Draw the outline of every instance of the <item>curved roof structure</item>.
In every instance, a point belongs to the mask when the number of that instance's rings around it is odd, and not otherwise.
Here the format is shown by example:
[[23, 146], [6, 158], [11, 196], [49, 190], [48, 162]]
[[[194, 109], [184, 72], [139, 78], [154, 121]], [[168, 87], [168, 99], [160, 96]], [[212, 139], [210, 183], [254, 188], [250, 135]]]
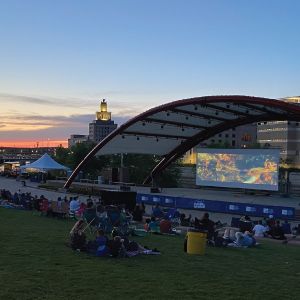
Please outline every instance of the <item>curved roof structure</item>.
[[68, 188], [80, 170], [90, 158], [96, 154], [103, 155], [117, 153], [133, 153], [156, 154], [163, 157], [159, 164], [152, 170], [152, 174], [144, 181], [147, 183], [160, 172], [176, 159], [180, 157], [187, 151], [201, 142], [221, 132], [238, 126], [261, 121], [284, 120], [294, 120], [300, 121], [300, 106], [279, 100], [256, 97], [233, 95], [235, 96], [210, 96], [185, 99], [172, 102], [158, 106], [138, 115], [119, 127], [104, 139], [98, 143], [95, 147], [76, 168], [64, 186]]

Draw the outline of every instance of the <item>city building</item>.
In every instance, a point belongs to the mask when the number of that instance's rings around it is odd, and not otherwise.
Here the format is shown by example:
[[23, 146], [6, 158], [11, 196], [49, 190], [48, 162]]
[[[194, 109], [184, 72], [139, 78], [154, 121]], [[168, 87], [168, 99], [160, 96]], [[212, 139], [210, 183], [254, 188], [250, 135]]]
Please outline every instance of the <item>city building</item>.
[[96, 113], [96, 120], [93, 120], [89, 125], [89, 140], [93, 142], [97, 143], [100, 141], [117, 128], [117, 123], [116, 125], [112, 119], [111, 121], [111, 114], [107, 109], [107, 104], [104, 98], [100, 104], [100, 111]]
[[83, 143], [88, 141], [89, 140], [89, 136], [88, 135], [74, 134], [73, 135], [72, 134], [68, 140], [68, 148], [70, 148], [75, 145], [79, 143]]
[[78, 134], [72, 134], [68, 140], [68, 148], [70, 148], [75, 145], [79, 143], [89, 143], [87, 142], [97, 143], [100, 141], [110, 133], [117, 128], [117, 123], [116, 125], [112, 119], [111, 121], [111, 112], [108, 112], [107, 107], [107, 103], [104, 98], [100, 104], [100, 111], [96, 111], [96, 119], [89, 123], [89, 133], [88, 135]]
[[[281, 162], [284, 165], [297, 168], [300, 168], [300, 119], [299, 122], [283, 121], [261, 122], [258, 123], [257, 132], [257, 140], [259, 144], [263, 147], [274, 148], [280, 148]], [[281, 99], [280, 100], [296, 104], [300, 104], [300, 96], [296, 96], [294, 97], [289, 97]]]
[[[234, 148], [246, 148], [251, 147], [256, 145], [257, 141], [257, 123], [252, 123], [254, 124], [249, 124], [230, 129], [220, 133], [212, 137], [198, 145], [198, 147], [212, 147], [217, 146], [215, 147]], [[182, 160], [183, 164], [196, 164], [196, 148], [193, 148], [187, 152], [184, 156]]]
[[0, 147], [0, 163], [6, 162], [9, 161], [19, 161], [17, 162], [25, 163], [25, 161], [33, 161], [41, 157], [42, 155], [46, 153], [52, 156], [55, 155], [57, 147], [43, 147], [29, 148], [7, 147]]

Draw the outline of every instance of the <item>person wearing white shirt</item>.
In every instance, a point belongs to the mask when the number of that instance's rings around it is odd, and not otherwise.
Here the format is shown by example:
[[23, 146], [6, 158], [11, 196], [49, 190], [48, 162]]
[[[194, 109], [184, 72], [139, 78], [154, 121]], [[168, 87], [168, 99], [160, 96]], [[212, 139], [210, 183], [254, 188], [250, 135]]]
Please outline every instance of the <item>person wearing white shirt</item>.
[[70, 210], [71, 212], [75, 212], [80, 208], [80, 204], [78, 199], [75, 197], [70, 201], [70, 206], [69, 204]]
[[265, 232], [267, 231], [266, 227], [262, 225], [262, 221], [260, 220], [259, 219], [258, 224], [255, 225], [252, 230], [254, 233], [254, 237], [263, 237], [265, 236]]

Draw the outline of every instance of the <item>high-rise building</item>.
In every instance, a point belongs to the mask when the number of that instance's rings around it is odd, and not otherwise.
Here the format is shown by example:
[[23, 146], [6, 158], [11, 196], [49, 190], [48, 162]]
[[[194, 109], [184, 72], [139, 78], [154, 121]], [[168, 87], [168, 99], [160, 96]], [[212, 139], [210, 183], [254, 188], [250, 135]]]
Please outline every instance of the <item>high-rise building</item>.
[[77, 134], [73, 134], [73, 136], [72, 134], [68, 140], [68, 148], [70, 148], [75, 145], [79, 143], [83, 143], [87, 142], [89, 138], [88, 135]]
[[[276, 148], [280, 148], [280, 155], [283, 163], [293, 167], [300, 168], [300, 122], [284, 121], [269, 121], [267, 122], [259, 122], [257, 129], [257, 140], [263, 147]], [[280, 100], [300, 105], [300, 96], [293, 97], [289, 97], [281, 99]]]
[[[256, 122], [251, 124], [248, 124], [236, 127], [226, 131], [219, 133], [198, 145], [198, 147], [216, 146], [220, 147], [239, 148], [246, 148], [255, 145], [257, 142], [257, 126]], [[196, 152], [195, 154], [196, 149], [192, 148], [184, 155], [182, 163], [187, 164], [196, 164]]]
[[100, 111], [96, 111], [96, 120], [93, 120], [89, 125], [89, 140], [93, 142], [97, 143], [100, 141], [117, 128], [117, 123], [116, 125], [112, 119], [111, 121], [111, 114], [107, 109], [107, 104], [104, 98], [100, 104]]

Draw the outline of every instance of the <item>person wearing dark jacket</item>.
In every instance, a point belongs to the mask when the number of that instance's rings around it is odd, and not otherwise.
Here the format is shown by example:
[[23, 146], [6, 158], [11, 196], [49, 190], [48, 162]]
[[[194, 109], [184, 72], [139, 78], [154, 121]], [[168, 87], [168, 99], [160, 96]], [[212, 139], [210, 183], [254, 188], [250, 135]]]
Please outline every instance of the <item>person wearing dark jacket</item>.
[[135, 207], [135, 208], [132, 215], [133, 215], [133, 220], [138, 222], [142, 222], [143, 218], [143, 211], [140, 206], [140, 205], [137, 204]]

